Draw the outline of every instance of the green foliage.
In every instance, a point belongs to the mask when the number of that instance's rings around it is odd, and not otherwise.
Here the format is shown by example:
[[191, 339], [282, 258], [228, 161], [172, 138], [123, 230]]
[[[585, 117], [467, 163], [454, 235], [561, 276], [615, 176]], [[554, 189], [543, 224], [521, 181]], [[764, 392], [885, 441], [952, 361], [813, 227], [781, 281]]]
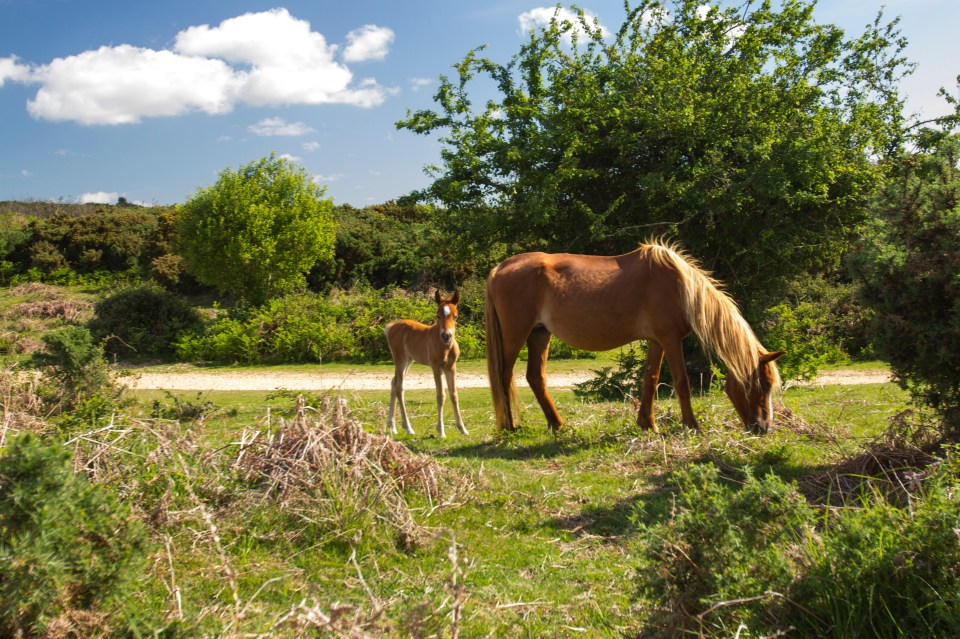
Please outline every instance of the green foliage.
[[[14, 438], [0, 457], [0, 634], [10, 637], [45, 637], [48, 624], [61, 617], [76, 617], [81, 613], [103, 613], [109, 609], [113, 599], [130, 592], [130, 581], [136, 574], [146, 539], [143, 529], [106, 489], [74, 475], [69, 455], [61, 445], [46, 445], [35, 436], [28, 434]], [[95, 627], [80, 630], [76, 636], [101, 635]]]
[[85, 401], [97, 397], [105, 397], [111, 389], [112, 384], [103, 354], [103, 348], [95, 343], [88, 328], [76, 326], [66, 326], [43, 335], [44, 348], [33, 354], [32, 361], [43, 373], [52, 386], [48, 390], [62, 405], [63, 411], [68, 411], [78, 406]]
[[317, 261], [332, 258], [335, 235], [331, 214], [332, 202], [323, 198], [324, 189], [314, 183], [305, 170], [272, 153], [267, 157], [240, 167], [237, 171], [226, 169], [221, 172], [215, 185], [202, 188], [178, 210], [177, 225], [182, 256], [187, 270], [202, 283], [214, 286], [222, 292], [259, 304], [272, 296], [286, 293], [305, 283], [306, 274]]
[[[184, 334], [177, 343], [177, 352], [180, 359], [246, 363], [314, 363], [328, 361], [389, 361], [390, 354], [382, 329], [390, 321], [407, 318], [429, 323], [435, 315], [436, 305], [429, 296], [408, 294], [400, 290], [384, 291], [359, 286], [349, 290], [335, 290], [326, 296], [309, 293], [298, 293], [271, 300], [258, 307], [241, 308], [219, 317], [206, 327], [202, 335]], [[458, 323], [457, 339], [464, 357], [479, 357], [483, 350], [482, 319], [465, 312]]]
[[940, 412], [950, 435], [960, 435], [960, 264], [960, 135], [929, 131], [918, 138], [919, 151], [903, 156], [892, 167], [893, 177], [878, 202], [878, 216], [866, 235], [856, 266], [863, 283], [863, 302], [876, 313], [873, 329], [877, 352], [889, 362], [894, 373], [916, 398]]
[[960, 545], [957, 540], [960, 517], [959, 466], [955, 455], [951, 455], [925, 482], [922, 492], [914, 497], [909, 507], [897, 507], [881, 499], [865, 500], [861, 507], [844, 511], [842, 517], [826, 519], [820, 543], [809, 546], [810, 567], [795, 586], [791, 598], [799, 604], [784, 621], [810, 636], [846, 638], [871, 637], [948, 637], [960, 634]]
[[[670, 519], [645, 531], [646, 543], [645, 553], [652, 573], [644, 575], [650, 594], [665, 603], [674, 614], [695, 617], [722, 601], [755, 598], [740, 605], [718, 609], [708, 621], [734, 628], [741, 622], [758, 629], [771, 622], [771, 607], [775, 609], [780, 602], [764, 595], [770, 592], [785, 592], [801, 569], [800, 556], [789, 550], [806, 542], [813, 530], [814, 512], [792, 486], [771, 474], [759, 479], [748, 472], [741, 486], [735, 487], [721, 480], [718, 468], [712, 464], [700, 464], [681, 471], [675, 477], [677, 490], [674, 514]], [[669, 622], [684, 623], [682, 616]]]
[[333, 259], [319, 262], [313, 268], [308, 279], [312, 288], [326, 290], [332, 287], [349, 288], [360, 281], [376, 288], [406, 288], [423, 285], [436, 284], [446, 288], [453, 288], [455, 284], [475, 275], [476, 260], [465, 261], [458, 256], [439, 232], [432, 208], [418, 205], [403, 205], [390, 202], [384, 204], [358, 209], [345, 205], [334, 208], [333, 214], [336, 225], [336, 241]]
[[786, 351], [786, 355], [776, 361], [783, 379], [796, 379], [809, 380], [815, 377], [822, 366], [844, 361], [847, 356], [830, 333], [830, 315], [824, 313], [823, 307], [812, 302], [805, 301], [794, 305], [783, 303], [768, 309], [765, 315], [764, 343], [768, 349]]
[[[559, 19], [531, 37], [506, 66], [472, 51], [456, 66], [457, 78], [441, 77], [436, 109], [412, 112], [396, 126], [424, 135], [444, 130], [442, 160], [422, 198], [443, 203], [439, 218], [466, 255], [536, 249], [606, 254], [628, 251], [652, 235], [675, 238], [723, 279], [751, 317], [769, 305], [781, 282], [804, 270], [835, 270], [882, 172], [870, 154], [883, 154], [898, 145], [902, 118], [897, 82], [908, 70], [895, 22], [884, 26], [879, 19], [860, 38], [846, 39], [839, 27], [814, 24], [812, 2], [722, 7], [684, 0], [665, 6], [645, 1], [632, 8], [613, 40], [583, 13], [573, 23]], [[492, 82], [497, 96], [475, 107], [471, 88], [487, 93]]]
[[160, 287], [156, 284], [147, 283], [123, 288], [98, 301], [94, 307], [94, 316], [88, 325], [94, 339], [105, 344], [106, 352], [123, 356], [164, 356], [173, 354], [175, 341], [184, 331], [198, 331], [201, 325], [200, 315], [185, 299]]
[[644, 347], [637, 348], [632, 345], [625, 351], [621, 351], [617, 354], [615, 367], [607, 367], [594, 371], [595, 377], [582, 383], [575, 384], [574, 393], [578, 396], [585, 397], [595, 401], [622, 401], [627, 397], [639, 398], [642, 394], [643, 380], [646, 364], [646, 351]]

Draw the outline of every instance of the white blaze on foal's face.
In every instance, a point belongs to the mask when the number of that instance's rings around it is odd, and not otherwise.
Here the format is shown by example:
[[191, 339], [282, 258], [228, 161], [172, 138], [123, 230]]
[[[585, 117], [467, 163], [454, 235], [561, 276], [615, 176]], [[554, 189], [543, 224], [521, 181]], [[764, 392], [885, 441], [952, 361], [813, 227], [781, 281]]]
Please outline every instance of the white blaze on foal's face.
[[443, 317], [441, 319], [442, 326], [441, 337], [444, 342], [448, 343], [454, 339], [456, 317], [449, 304], [444, 304], [441, 308]]

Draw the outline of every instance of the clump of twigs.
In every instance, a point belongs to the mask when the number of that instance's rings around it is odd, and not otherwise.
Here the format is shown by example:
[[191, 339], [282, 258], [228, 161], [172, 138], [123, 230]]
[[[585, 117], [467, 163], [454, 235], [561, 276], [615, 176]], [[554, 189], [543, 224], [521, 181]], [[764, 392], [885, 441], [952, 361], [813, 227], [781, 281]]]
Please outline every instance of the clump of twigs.
[[281, 420], [280, 428], [263, 441], [262, 431], [244, 436], [236, 463], [242, 474], [263, 489], [263, 494], [272, 497], [279, 507], [300, 518], [308, 525], [341, 536], [360, 536], [373, 525], [386, 522], [399, 532], [399, 546], [410, 549], [419, 545], [420, 529], [411, 516], [405, 495], [406, 491], [417, 491], [433, 501], [440, 495], [440, 466], [430, 457], [414, 454], [402, 444], [391, 439], [366, 432], [347, 410], [346, 400], [339, 397], [324, 397], [317, 407], [308, 407], [300, 396], [292, 420]]
[[42, 419], [43, 409], [43, 403], [38, 386], [38, 380], [36, 376], [23, 374], [13, 366], [6, 366], [0, 369], [0, 406], [2, 421], [0, 425], [0, 448], [6, 441], [8, 433], [24, 431], [40, 432], [46, 428], [46, 422]]
[[893, 503], [901, 503], [919, 489], [931, 466], [936, 462], [941, 444], [935, 427], [922, 415], [910, 408], [893, 416], [890, 420], [890, 426], [875, 440], [867, 445], [862, 452], [830, 468], [807, 477], [800, 482], [800, 489], [812, 503], [847, 505], [851, 496], [860, 495], [864, 489], [874, 490]]

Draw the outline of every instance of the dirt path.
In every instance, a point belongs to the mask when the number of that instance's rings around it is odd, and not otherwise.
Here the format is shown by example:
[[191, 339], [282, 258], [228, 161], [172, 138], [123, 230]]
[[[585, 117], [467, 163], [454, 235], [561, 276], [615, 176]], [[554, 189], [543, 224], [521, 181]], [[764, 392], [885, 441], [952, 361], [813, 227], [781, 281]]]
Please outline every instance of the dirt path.
[[[129, 387], [137, 389], [194, 390], [289, 390], [322, 391], [334, 389], [349, 390], [389, 390], [392, 373], [356, 372], [334, 373], [274, 373], [231, 371], [223, 371], [215, 373], [192, 372], [178, 373], [144, 373], [120, 380]], [[814, 383], [824, 385], [840, 384], [849, 385], [881, 383], [890, 381], [890, 375], [883, 371], [841, 370], [824, 373]], [[548, 382], [551, 388], [568, 388], [593, 377], [592, 371], [548, 374]], [[406, 390], [433, 389], [435, 383], [429, 370], [408, 372], [404, 386]], [[460, 373], [457, 378], [457, 388], [486, 387], [488, 383], [485, 375]], [[517, 386], [527, 386], [522, 374], [517, 377]]]

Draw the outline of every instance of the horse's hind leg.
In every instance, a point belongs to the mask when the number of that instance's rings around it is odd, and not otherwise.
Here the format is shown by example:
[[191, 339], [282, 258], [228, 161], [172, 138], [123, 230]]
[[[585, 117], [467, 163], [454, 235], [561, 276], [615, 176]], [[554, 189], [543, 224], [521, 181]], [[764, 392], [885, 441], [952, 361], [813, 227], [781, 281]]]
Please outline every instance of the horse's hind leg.
[[543, 411], [550, 429], [555, 432], [562, 426], [563, 420], [559, 415], [555, 405], [546, 388], [546, 366], [549, 350], [549, 346], [552, 335], [548, 330], [542, 327], [538, 327], [533, 330], [527, 339], [528, 353], [528, 361], [526, 377], [527, 381]]
[[654, 415], [654, 402], [657, 392], [664, 353], [663, 348], [654, 340], [649, 340], [646, 367], [643, 382], [642, 397], [637, 417], [637, 423], [640, 428], [649, 429], [656, 432], [657, 428]]
[[698, 431], [699, 426], [692, 409], [690, 396], [691, 390], [683, 355], [681, 337], [666, 341], [666, 345], [663, 346], [674, 383], [674, 390], [680, 403], [682, 423], [687, 427]]
[[457, 427], [464, 436], [469, 434], [465, 426], [460, 410], [455, 380], [456, 374], [456, 366], [454, 365], [444, 370], [447, 383], [447, 387], [454, 413]]

